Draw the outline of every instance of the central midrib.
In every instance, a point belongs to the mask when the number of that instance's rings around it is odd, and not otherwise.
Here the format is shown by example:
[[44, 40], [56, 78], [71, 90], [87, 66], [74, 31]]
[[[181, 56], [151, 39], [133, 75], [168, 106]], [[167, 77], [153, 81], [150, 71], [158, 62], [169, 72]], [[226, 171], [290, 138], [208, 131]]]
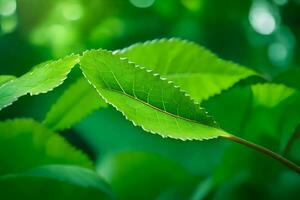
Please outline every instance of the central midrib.
[[[172, 117], [176, 118], [189, 122], [204, 126], [208, 126], [213, 128], [217, 128], [218, 127], [213, 127], [209, 125], [202, 123], [198, 121], [183, 117], [179, 115], [174, 114], [161, 109], [150, 104], [144, 101], [129, 94], [121, 92], [121, 91], [114, 89], [110, 88], [110, 89], [103, 88], [103, 89], [108, 91], [113, 92], [126, 96], [143, 104], [160, 112], [168, 115]], [[98, 91], [100, 94], [102, 93]], [[213, 121], [215, 122], [214, 119]]]

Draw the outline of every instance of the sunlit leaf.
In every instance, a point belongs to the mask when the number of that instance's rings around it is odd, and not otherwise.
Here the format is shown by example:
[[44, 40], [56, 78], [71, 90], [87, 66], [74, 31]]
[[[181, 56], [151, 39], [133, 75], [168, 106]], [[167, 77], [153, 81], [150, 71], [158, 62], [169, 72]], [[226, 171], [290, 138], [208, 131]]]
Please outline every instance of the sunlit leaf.
[[121, 59], [118, 55], [114, 55], [110, 52], [103, 50], [92, 50], [85, 53], [81, 59], [81, 67], [85, 76], [94, 86], [102, 97], [109, 103], [119, 110], [130, 120], [135, 124], [150, 132], [159, 134], [164, 137], [170, 137], [184, 140], [191, 139], [195, 139], [200, 140], [214, 138], [228, 134], [217, 128], [216, 122], [197, 104], [191, 100], [189, 96], [176, 87], [170, 82], [163, 79], [158, 75], [137, 66], [127, 60]]
[[252, 70], [228, 61], [223, 60], [204, 48], [194, 43], [178, 39], [162, 39], [160, 40], [155, 40], [143, 43], [139, 43], [124, 49], [118, 53], [122, 56], [128, 57], [130, 61], [134, 62], [138, 65], [151, 69], [172, 81], [190, 94], [192, 98], [198, 101], [204, 100], [230, 87], [242, 79], [258, 74]]
[[52, 90], [56, 87], [63, 83], [71, 69], [78, 61], [78, 55], [72, 55], [56, 61], [50, 61], [39, 65], [35, 67], [29, 72], [20, 77], [13, 80], [4, 85], [0, 86], [0, 110], [7, 106], [8, 106], [18, 99], [18, 98], [27, 94], [33, 95], [37, 95], [42, 93], [46, 93]]
[[15, 79], [15, 77], [10, 75], [0, 75], [0, 86], [9, 81]]

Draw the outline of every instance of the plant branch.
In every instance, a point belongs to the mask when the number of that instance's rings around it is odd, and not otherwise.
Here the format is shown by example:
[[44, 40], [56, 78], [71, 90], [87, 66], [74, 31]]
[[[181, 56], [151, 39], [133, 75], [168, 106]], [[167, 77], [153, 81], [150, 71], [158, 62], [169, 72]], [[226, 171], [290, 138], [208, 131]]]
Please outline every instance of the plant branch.
[[228, 135], [230, 134], [222, 136], [224, 138], [230, 140], [248, 147], [253, 149], [268, 156], [273, 158], [297, 173], [300, 174], [300, 166], [297, 165], [289, 160], [274, 152], [266, 148], [251, 142], [238, 137], [233, 135]]
[[296, 129], [292, 135], [289, 139], [287, 144], [284, 150], [284, 155], [288, 155], [288, 153], [290, 150], [293, 144], [300, 136], [300, 124]]

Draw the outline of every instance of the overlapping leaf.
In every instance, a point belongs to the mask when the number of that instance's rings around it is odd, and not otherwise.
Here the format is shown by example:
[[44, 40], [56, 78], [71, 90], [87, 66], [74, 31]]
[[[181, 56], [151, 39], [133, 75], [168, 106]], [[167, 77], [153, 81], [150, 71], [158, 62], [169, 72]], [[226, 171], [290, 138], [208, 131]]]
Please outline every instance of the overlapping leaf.
[[39, 65], [35, 67], [29, 72], [20, 77], [6, 83], [0, 86], [0, 110], [16, 101], [19, 97], [23, 96], [29, 93], [31, 95], [36, 95], [41, 93], [45, 93], [52, 90], [63, 82], [74, 65], [78, 63], [78, 55], [72, 55], [56, 61], [50, 61]]
[[217, 95], [202, 103], [201, 105], [207, 109], [221, 125], [223, 129], [231, 133], [237, 134], [241, 134], [243, 132], [243, 128], [246, 122], [245, 121], [246, 116], [248, 116], [250, 111], [250, 105], [252, 102], [252, 91], [249, 86], [245, 87], [237, 86], [223, 92], [219, 95]]
[[[209, 110], [223, 126], [228, 131], [238, 133], [242, 135], [245, 131], [249, 131], [249, 135], [254, 135], [254, 131], [257, 135], [260, 131], [262, 133], [258, 135], [264, 135], [268, 134], [270, 136], [279, 137], [279, 133], [282, 129], [283, 124], [292, 120], [286, 116], [282, 117], [284, 115], [290, 113], [290, 115], [293, 108], [295, 112], [299, 112], [297, 108], [297, 101], [299, 105], [300, 103], [298, 99], [299, 93], [297, 90], [288, 87], [281, 84], [266, 83], [262, 84], [256, 84], [249, 86], [239, 87], [235, 87], [219, 95], [212, 98], [207, 101], [203, 102], [203, 106]], [[295, 122], [293, 126], [294, 129], [297, 125]], [[250, 127], [248, 123], [254, 123]], [[245, 130], [248, 126], [249, 130]], [[298, 117], [292, 117], [296, 119]]]
[[144, 128], [144, 129], [153, 133], [157, 133], [164, 137], [170, 137], [184, 140], [191, 139], [203, 140], [226, 135], [228, 134], [217, 128], [216, 122], [197, 104], [191, 100], [189, 96], [173, 85], [172, 83], [162, 79], [158, 74], [154, 74], [150, 71], [143, 68], [139, 67], [125, 59], [120, 58], [119, 55], [114, 55], [110, 52], [103, 50], [93, 50], [84, 53], [81, 59], [81, 69], [88, 80], [92, 83], [99, 93], [107, 102], [111, 104], [119, 110], [130, 120], [135, 124]]
[[127, 57], [131, 61], [152, 70], [173, 81], [183, 89], [189, 93], [193, 99], [200, 101], [204, 100], [230, 87], [239, 81], [250, 76], [257, 75], [257, 73], [247, 68], [219, 58], [215, 55], [197, 44], [183, 40], [177, 39], [163, 39], [159, 40], [155, 40], [144, 43], [139, 43], [117, 52], [122, 56]]
[[[290, 138], [295, 129], [300, 122], [300, 110], [298, 109], [300, 105], [300, 96], [298, 91], [281, 84], [267, 83], [263, 84], [259, 84], [243, 87], [236, 87], [229, 90], [204, 102], [204, 106], [215, 116], [222, 125], [225, 124], [225, 130], [229, 131], [234, 130], [238, 131], [232, 131], [246, 138], [273, 149], [277, 152], [283, 153], [283, 149], [286, 145], [286, 140]], [[265, 174], [266, 166], [271, 165], [270, 160], [258, 155], [254, 152], [237, 145], [233, 145], [225, 151], [224, 156], [214, 176], [216, 180], [217, 184], [227, 182], [228, 178], [238, 174], [242, 174], [247, 171], [257, 178], [259, 182], [266, 178]], [[274, 176], [278, 171], [280, 166], [274, 164], [271, 170], [269, 180], [273, 180]], [[238, 166], [231, 160], [234, 159], [240, 164]], [[258, 162], [263, 165], [257, 165]]]
[[85, 78], [81, 78], [70, 86], [65, 92], [52, 107], [48, 113], [45, 120], [44, 119], [44, 124], [53, 130], [62, 130], [68, 128], [72, 126], [78, 122], [94, 110], [95, 110], [101, 107], [106, 107], [107, 105], [94, 89], [87, 81]]
[[0, 158], [1, 156], [0, 165], [0, 175], [11, 173], [18, 173], [33, 167], [46, 164], [70, 164], [77, 165], [88, 168], [93, 168], [91, 161], [81, 152], [77, 150], [68, 143], [60, 136], [50, 131], [46, 128], [33, 120], [27, 119], [17, 119], [15, 120], [11, 120], [0, 122]]
[[76, 166], [60, 165], [47, 165], [32, 169], [28, 171], [16, 174], [11, 174], [0, 176], [0, 199], [68, 199], [76, 200], [89, 199], [93, 200], [100, 199], [107, 200], [113, 198], [112, 192], [105, 182], [94, 172], [90, 170]]

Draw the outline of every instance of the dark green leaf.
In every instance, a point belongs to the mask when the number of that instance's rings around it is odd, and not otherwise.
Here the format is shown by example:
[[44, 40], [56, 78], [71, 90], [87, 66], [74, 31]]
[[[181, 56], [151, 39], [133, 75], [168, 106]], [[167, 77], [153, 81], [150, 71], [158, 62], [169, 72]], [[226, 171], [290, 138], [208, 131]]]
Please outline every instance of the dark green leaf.
[[123, 152], [105, 157], [99, 164], [97, 168], [99, 172], [108, 182], [111, 186], [114, 192], [118, 195], [118, 199], [127, 200], [137, 199], [150, 200], [154, 199], [162, 192], [171, 187], [186, 183], [192, 180], [192, 176], [178, 164], [156, 154], [141, 152]]
[[11, 174], [0, 177], [0, 199], [34, 199], [54, 200], [62, 199], [60, 200], [69, 199], [76, 200], [89, 199], [93, 200], [94, 199], [112, 199], [112, 194], [108, 186], [95, 172], [81, 167], [64, 165], [48, 165], [44, 166], [38, 167], [22, 173], [15, 174]]
[[20, 172], [33, 167], [46, 164], [70, 164], [77, 165], [89, 168], [93, 168], [91, 161], [81, 152], [77, 150], [68, 143], [59, 135], [49, 130], [35, 121], [28, 119], [16, 119], [14, 120], [8, 120], [0, 123], [0, 175]]

